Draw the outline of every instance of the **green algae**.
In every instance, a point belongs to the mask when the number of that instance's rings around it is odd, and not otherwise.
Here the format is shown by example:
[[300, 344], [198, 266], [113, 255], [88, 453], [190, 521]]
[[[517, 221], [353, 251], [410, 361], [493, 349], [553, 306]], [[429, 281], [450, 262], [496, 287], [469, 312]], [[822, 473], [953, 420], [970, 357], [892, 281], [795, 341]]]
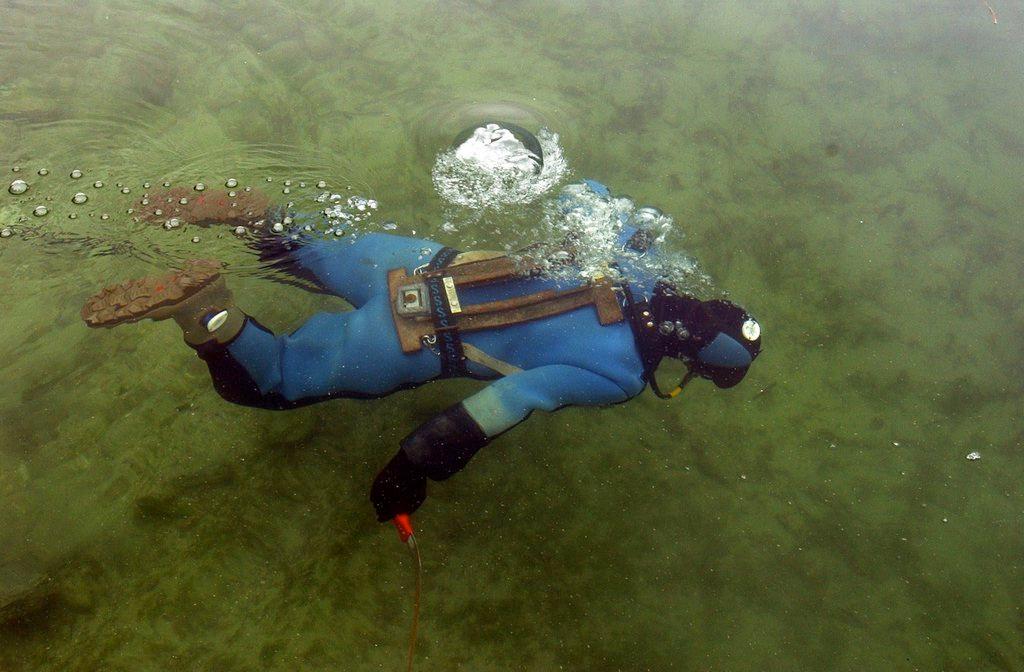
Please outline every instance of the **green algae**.
[[[527, 107], [559, 134], [576, 177], [593, 177], [673, 215], [702, 264], [764, 323], [766, 349], [746, 383], [730, 392], [695, 385], [669, 406], [647, 395], [624, 406], [536, 415], [483, 452], [462, 475], [435, 487], [418, 520], [426, 573], [419, 667], [444, 670], [765, 670], [1022, 670], [1021, 406], [1024, 341], [1020, 167], [1024, 157], [1021, 12], [1003, 5], [998, 26], [976, 2], [950, 3], [931, 9], [883, 2], [642, 3], [150, 3], [99, 1], [7, 6], [0, 29], [0, 169], [33, 185], [22, 198], [0, 192], [0, 223], [17, 231], [0, 242], [0, 370], [0, 595], [14, 595], [21, 611], [0, 628], [0, 670], [397, 669], [403, 662], [412, 575], [392, 530], [377, 526], [366, 498], [369, 482], [409, 429], [476, 387], [456, 381], [374, 402], [339, 401], [281, 414], [230, 406], [212, 392], [205, 369], [169, 324], [88, 331], [77, 317], [82, 300], [104, 282], [154, 270], [199, 251], [247, 268], [236, 240], [205, 229], [199, 247], [121, 215], [148, 181], [219, 184], [229, 176], [271, 191], [262, 178], [324, 180], [377, 198], [383, 217], [450, 243], [429, 178], [433, 157], [457, 129], [447, 111], [490, 99]], [[292, 329], [315, 310], [340, 310], [345, 304], [240, 272], [230, 278], [242, 306], [278, 331]], [[73, 222], [69, 197], [96, 179], [132, 186], [131, 198], [105, 188]], [[46, 219], [19, 221], [41, 202], [52, 210]]]

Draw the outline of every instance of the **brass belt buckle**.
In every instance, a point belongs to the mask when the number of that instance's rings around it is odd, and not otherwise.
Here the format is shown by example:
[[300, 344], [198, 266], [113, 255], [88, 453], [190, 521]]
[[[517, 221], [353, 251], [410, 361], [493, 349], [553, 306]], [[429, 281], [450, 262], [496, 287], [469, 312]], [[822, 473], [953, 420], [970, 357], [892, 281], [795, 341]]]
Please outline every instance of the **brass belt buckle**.
[[398, 315], [406, 317], [418, 317], [429, 316], [430, 312], [428, 304], [426, 286], [424, 283], [416, 283], [400, 286], [397, 291], [396, 302], [396, 311]]

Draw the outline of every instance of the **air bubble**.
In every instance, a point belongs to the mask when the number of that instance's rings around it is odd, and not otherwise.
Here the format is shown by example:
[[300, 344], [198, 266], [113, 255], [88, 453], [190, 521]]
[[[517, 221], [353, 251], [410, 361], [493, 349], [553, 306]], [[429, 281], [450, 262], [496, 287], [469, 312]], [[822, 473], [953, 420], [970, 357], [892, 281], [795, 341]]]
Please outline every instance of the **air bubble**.
[[382, 229], [392, 231], [390, 230], [395, 230], [399, 227], [398, 226], [395, 222], [392, 222], [388, 221], [390, 222], [386, 222], [382, 225]]
[[334, 231], [334, 235], [337, 237], [340, 237], [345, 234], [343, 230], [339, 228]]
[[78, 179], [82, 177], [83, 176], [83, 172], [79, 169], [75, 169], [71, 171], [70, 176], [73, 179]]
[[273, 178], [271, 177], [267, 177], [266, 180], [268, 183], [273, 181]]
[[105, 220], [104, 221], [109, 219], [109, 214], [103, 213], [100, 218], [101, 220]]
[[149, 182], [144, 182], [142, 186], [144, 187], [142, 188], [148, 189], [151, 187], [151, 183]]
[[327, 185], [326, 181], [322, 180], [321, 180], [317, 182], [316, 187], [320, 189], [323, 189], [327, 187]]
[[204, 183], [200, 182], [198, 182], [193, 187], [195, 191], [200, 192], [204, 191], [206, 187]]
[[125, 194], [129, 194], [131, 190], [127, 187], [123, 187], [121, 190], [121, 193]]
[[49, 211], [47, 207], [42, 205], [38, 205], [33, 211], [33, 215], [37, 217], [42, 217], [48, 214]]
[[150, 202], [148, 198], [143, 198], [140, 202], [141, 205], [149, 205]]
[[78, 218], [78, 214], [73, 212], [74, 213], [70, 213], [68, 216], [69, 219], [73, 220]]
[[157, 216], [162, 216], [163, 212], [162, 209], [157, 208], [157, 209], [154, 210], [154, 215]]
[[238, 182], [235, 178], [230, 178], [225, 182], [225, 186], [230, 189], [238, 186]]
[[191, 240], [192, 243], [198, 243], [200, 242], [200, 238], [198, 236], [194, 236]]
[[165, 181], [162, 186], [166, 188], [171, 186], [171, 184], [169, 181]]
[[188, 199], [184, 197], [183, 197], [179, 199], [178, 203], [181, 205], [187, 205], [188, 203]]
[[237, 192], [235, 191], [229, 191], [228, 194], [229, 197], [234, 198], [237, 196]]
[[375, 200], [371, 199], [366, 203], [369, 208], [373, 209], [377, 209], [379, 203]]
[[237, 235], [244, 235], [246, 232], [246, 228], [243, 226], [238, 226], [234, 229], [234, 233]]
[[168, 230], [174, 229], [180, 227], [180, 220], [177, 218], [169, 218], [164, 224], [164, 228]]
[[284, 194], [290, 194], [291, 192], [290, 188], [286, 187], [282, 190], [283, 195]]
[[87, 202], [88, 198], [86, 194], [82, 192], [78, 192], [73, 196], [72, 201], [73, 203], [78, 205], [83, 204]]
[[13, 172], [18, 172], [20, 171], [20, 167], [18, 166], [14, 166], [12, 169]]
[[283, 183], [285, 187], [292, 186], [292, 182], [291, 180], [287, 180]]
[[93, 184], [94, 188], [102, 188], [104, 187], [104, 183], [98, 180]]
[[134, 213], [134, 209], [133, 208], [129, 208], [126, 210], [126, 214], [130, 215]]
[[284, 231], [284, 225], [280, 222], [275, 222], [272, 226], [272, 230], [276, 233], [280, 233]]
[[306, 187], [306, 183], [304, 182], [299, 182], [299, 186], [300, 188], [304, 188]]
[[12, 229], [5, 227], [0, 232], [0, 238], [7, 238], [12, 237], [13, 233]]
[[245, 192], [250, 192], [252, 191], [252, 187], [250, 186], [246, 186], [244, 189]]
[[19, 195], [24, 193], [28, 190], [29, 186], [25, 181], [20, 179], [18, 180], [14, 180], [10, 185], [8, 189], [9, 192], [14, 195]]
[[48, 175], [49, 171], [45, 168], [42, 168], [37, 171], [39, 176], [44, 176]]

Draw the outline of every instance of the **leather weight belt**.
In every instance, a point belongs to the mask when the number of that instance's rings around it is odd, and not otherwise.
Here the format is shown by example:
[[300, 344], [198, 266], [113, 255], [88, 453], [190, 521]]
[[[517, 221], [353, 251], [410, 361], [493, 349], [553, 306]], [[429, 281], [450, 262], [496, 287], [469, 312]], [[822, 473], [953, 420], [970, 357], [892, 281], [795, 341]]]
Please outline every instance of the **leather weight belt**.
[[548, 290], [502, 300], [463, 306], [459, 298], [459, 289], [539, 275], [540, 267], [526, 259], [519, 263], [500, 253], [472, 252], [460, 254], [445, 247], [419, 272], [410, 276], [403, 267], [388, 271], [388, 279], [392, 316], [403, 352], [409, 354], [420, 351], [425, 344], [437, 350], [441, 358], [443, 376], [447, 377], [466, 374], [466, 355], [460, 333], [504, 327], [549, 317], [587, 306], [594, 306], [601, 326], [621, 322], [624, 317], [612, 283], [602, 278], [568, 290]]

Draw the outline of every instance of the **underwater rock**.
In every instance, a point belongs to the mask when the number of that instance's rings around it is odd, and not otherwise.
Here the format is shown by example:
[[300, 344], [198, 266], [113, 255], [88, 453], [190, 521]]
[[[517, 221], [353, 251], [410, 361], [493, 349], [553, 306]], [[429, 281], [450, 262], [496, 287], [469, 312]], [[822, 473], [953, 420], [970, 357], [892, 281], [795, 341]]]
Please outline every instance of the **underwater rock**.
[[0, 564], [0, 624], [6, 624], [21, 620], [45, 608], [57, 594], [56, 586], [45, 573], [14, 564]]

